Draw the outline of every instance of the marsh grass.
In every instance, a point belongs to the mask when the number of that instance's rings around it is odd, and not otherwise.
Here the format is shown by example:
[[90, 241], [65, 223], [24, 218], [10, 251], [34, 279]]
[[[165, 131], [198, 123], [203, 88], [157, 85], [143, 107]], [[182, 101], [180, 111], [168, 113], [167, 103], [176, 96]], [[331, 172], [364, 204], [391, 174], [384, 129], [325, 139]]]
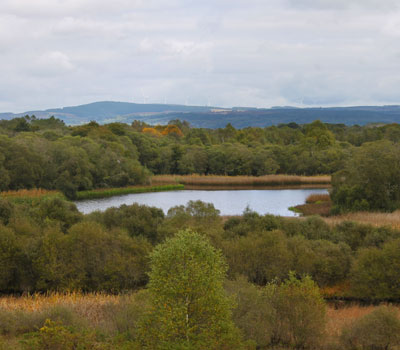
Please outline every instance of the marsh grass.
[[103, 317], [103, 305], [117, 304], [120, 300], [120, 296], [100, 293], [95, 293], [85, 294], [77, 292], [65, 293], [55, 293], [40, 294], [36, 294], [21, 296], [6, 296], [0, 297], [0, 308], [1, 312], [18, 312], [22, 314], [28, 314], [39, 313], [45, 310], [50, 310], [51, 308], [60, 307], [66, 308], [71, 310], [79, 316], [79, 318], [87, 320], [90, 324], [95, 325], [102, 321]]
[[0, 192], [0, 198], [4, 198], [14, 203], [19, 204], [28, 204], [32, 205], [37, 203], [43, 200], [55, 198], [65, 199], [64, 195], [58, 191], [48, 190], [37, 188], [39, 189], [22, 189], [15, 191], [10, 191]]
[[304, 216], [318, 215], [323, 216], [329, 216], [331, 211], [332, 203], [329, 194], [312, 194], [307, 197], [305, 204], [298, 205], [289, 209], [293, 211], [301, 214]]
[[[0, 297], [0, 331], [2, 335], [8, 337], [7, 345], [12, 344], [14, 337], [25, 332], [35, 331], [48, 319], [61, 322], [65, 325], [70, 325], [81, 329], [88, 328], [113, 336], [124, 333], [131, 340], [135, 335], [135, 328], [140, 317], [148, 307], [146, 294], [141, 292], [125, 295], [114, 295], [99, 293], [92, 293], [86, 294], [75, 292], [73, 293], [55, 293], [27, 295], [19, 297], [15, 296], [6, 296]], [[327, 320], [325, 336], [322, 345], [324, 349], [337, 349], [341, 347], [329, 347], [338, 343], [342, 330], [349, 326], [354, 322], [371, 313], [379, 307], [374, 305], [362, 306], [356, 303], [352, 304], [343, 302], [343, 304], [335, 304], [329, 303], [327, 309]], [[400, 306], [395, 307], [400, 311]]]
[[135, 186], [119, 188], [114, 188], [98, 189], [85, 191], [81, 191], [77, 192], [77, 200], [103, 198], [121, 195], [137, 193], [156, 192], [180, 190], [184, 189], [184, 184], [167, 184], [169, 185], [147, 186]]
[[157, 175], [152, 178], [152, 184], [166, 184], [175, 183], [194, 186], [277, 186], [300, 185], [322, 185], [329, 186], [331, 181], [331, 176], [324, 175], [318, 176], [307, 176], [285, 175], [266, 175], [257, 177], [253, 176], [231, 176], [209, 175], [201, 175], [194, 174], [190, 175]]
[[311, 204], [321, 202], [330, 202], [330, 195], [328, 194], [312, 194], [307, 197], [306, 202], [307, 204]]
[[360, 223], [369, 224], [377, 227], [382, 226], [388, 226], [394, 229], [400, 229], [400, 209], [391, 213], [373, 212], [357, 212], [328, 217], [323, 219], [328, 223], [333, 226], [341, 223], [345, 221], [352, 221]]

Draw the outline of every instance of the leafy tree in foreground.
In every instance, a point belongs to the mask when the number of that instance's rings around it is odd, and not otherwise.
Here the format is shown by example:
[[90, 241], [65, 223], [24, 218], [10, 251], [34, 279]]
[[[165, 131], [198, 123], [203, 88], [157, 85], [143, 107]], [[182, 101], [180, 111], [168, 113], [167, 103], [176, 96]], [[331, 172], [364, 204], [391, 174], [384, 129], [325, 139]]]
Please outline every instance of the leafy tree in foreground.
[[144, 317], [139, 330], [139, 340], [143, 349], [192, 349], [242, 349], [242, 345], [238, 329], [234, 325], [231, 318], [232, 302], [226, 295], [223, 287], [227, 266], [220, 253], [212, 247], [204, 237], [191, 231], [180, 231], [175, 237], [158, 246], [151, 255], [151, 267], [149, 288], [152, 310]]

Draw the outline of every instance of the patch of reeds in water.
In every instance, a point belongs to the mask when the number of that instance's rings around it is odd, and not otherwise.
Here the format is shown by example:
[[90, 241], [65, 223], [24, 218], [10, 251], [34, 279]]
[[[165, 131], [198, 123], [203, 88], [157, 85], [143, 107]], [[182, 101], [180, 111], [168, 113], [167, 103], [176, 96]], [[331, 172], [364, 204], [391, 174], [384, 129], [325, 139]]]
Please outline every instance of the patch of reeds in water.
[[298, 205], [290, 208], [291, 210], [301, 214], [304, 216], [316, 215], [325, 216], [329, 216], [330, 214], [332, 205], [329, 194], [312, 194], [307, 197], [305, 204]]
[[313, 184], [318, 185], [324, 185], [328, 186], [331, 182], [331, 176], [324, 175], [318, 176], [307, 176], [285, 175], [266, 175], [257, 177], [255, 176], [232, 176], [210, 175], [201, 175], [194, 174], [190, 175], [157, 175], [152, 178], [152, 184], [161, 184], [176, 183], [194, 186], [277, 186], [300, 185], [309, 185]]
[[83, 191], [77, 192], [77, 200], [103, 198], [115, 196], [119, 195], [123, 195], [136, 193], [157, 192], [166, 191], [181, 190], [185, 189], [183, 184], [168, 184], [170, 185], [148, 186], [140, 186], [142, 187], [135, 186], [119, 188], [96, 189], [96, 190]]
[[306, 199], [306, 203], [308, 204], [326, 202], [330, 202], [330, 195], [328, 194], [310, 194]]

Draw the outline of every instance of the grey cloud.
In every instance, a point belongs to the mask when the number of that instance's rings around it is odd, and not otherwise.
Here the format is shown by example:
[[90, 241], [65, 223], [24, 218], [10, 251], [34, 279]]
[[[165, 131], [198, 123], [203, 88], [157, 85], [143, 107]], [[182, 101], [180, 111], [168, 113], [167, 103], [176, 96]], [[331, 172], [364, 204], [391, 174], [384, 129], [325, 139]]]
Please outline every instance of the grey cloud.
[[[265, 107], [275, 105], [326, 105], [395, 103], [398, 93], [400, 65], [398, 39], [400, 32], [400, 18], [396, 2], [380, 0], [346, 1], [269, 0], [216, 0], [212, 1], [172, 0], [167, 2], [159, 0], [142, 1], [68, 0], [61, 2], [50, 0], [3, 0], [0, 5], [0, 111], [15, 111], [71, 105], [105, 99], [143, 102], [143, 94], [148, 102], [208, 104], [226, 106], [241, 105]], [[376, 11], [385, 8], [392, 11]]]
[[381, 10], [390, 11], [394, 8], [398, 8], [399, 4], [397, 0], [286, 0], [288, 4], [292, 6], [297, 8], [314, 9], [334, 9], [338, 10], [345, 9], [354, 9], [358, 10], [362, 9], [371, 10]]

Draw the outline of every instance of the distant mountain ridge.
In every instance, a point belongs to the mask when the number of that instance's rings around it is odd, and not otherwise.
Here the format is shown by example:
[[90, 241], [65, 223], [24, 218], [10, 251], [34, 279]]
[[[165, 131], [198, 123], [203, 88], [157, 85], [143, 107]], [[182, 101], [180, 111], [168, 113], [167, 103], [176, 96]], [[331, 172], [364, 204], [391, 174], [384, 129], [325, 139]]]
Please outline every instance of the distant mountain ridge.
[[174, 119], [187, 120], [193, 127], [216, 128], [223, 127], [230, 122], [235, 128], [254, 127], [263, 127], [285, 123], [295, 122], [299, 124], [309, 123], [317, 119], [327, 123], [339, 123], [349, 125], [364, 125], [370, 123], [400, 123], [400, 106], [364, 106], [317, 108], [275, 107], [269, 108], [237, 107], [229, 108], [198, 106], [191, 106], [164, 104], [141, 104], [125, 102], [102, 101], [83, 105], [33, 111], [29, 111], [22, 113], [0, 113], [0, 119], [10, 119], [26, 115], [34, 115], [39, 118], [47, 118], [51, 116], [61, 119], [68, 125], [77, 125], [87, 123], [92, 120], [102, 123], [119, 122], [130, 123], [134, 120], [139, 120], [151, 124], [165, 124]]

